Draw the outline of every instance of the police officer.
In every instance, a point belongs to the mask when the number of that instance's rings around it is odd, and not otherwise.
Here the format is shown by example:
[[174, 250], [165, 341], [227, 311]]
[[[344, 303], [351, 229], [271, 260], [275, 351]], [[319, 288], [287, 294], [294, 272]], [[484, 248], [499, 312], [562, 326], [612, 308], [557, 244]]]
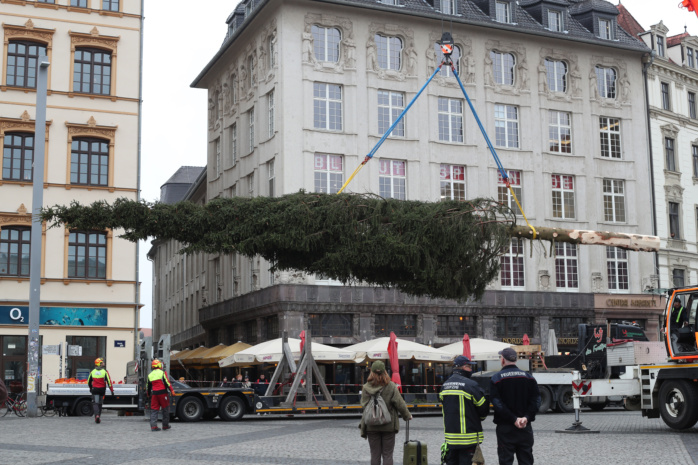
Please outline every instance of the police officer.
[[161, 430], [157, 425], [158, 410], [162, 409], [162, 430], [169, 430], [171, 428], [169, 424], [169, 409], [168, 390], [174, 397], [174, 391], [172, 386], [169, 381], [168, 376], [162, 369], [162, 362], [154, 358], [151, 364], [152, 370], [147, 379], [147, 395], [151, 398], [150, 405], [150, 421], [151, 431], [159, 431]]
[[451, 376], [443, 385], [440, 395], [444, 420], [444, 427], [445, 441], [448, 448], [447, 465], [471, 465], [476, 447], [483, 441], [484, 437], [481, 421], [485, 419], [489, 411], [489, 405], [482, 390], [476, 382], [470, 379], [473, 363], [468, 357], [460, 355], [454, 359], [453, 372]]
[[93, 407], [95, 418], [95, 423], [100, 423], [101, 421], [100, 417], [102, 408], [103, 396], [105, 395], [107, 386], [110, 390], [112, 395], [114, 395], [113, 386], [108, 372], [105, 368], [105, 364], [103, 358], [97, 358], [95, 361], [95, 369], [93, 369], [88, 377], [88, 384], [90, 391], [93, 396]]
[[496, 428], [499, 461], [499, 465], [512, 465], [515, 455], [519, 465], [532, 465], [534, 461], [532, 450], [534, 438], [531, 424], [534, 420], [540, 404], [540, 397], [537, 383], [531, 374], [516, 367], [517, 352], [510, 348], [506, 348], [499, 352], [502, 369], [491, 378], [490, 385], [490, 391], [491, 401], [494, 407], [494, 421]]

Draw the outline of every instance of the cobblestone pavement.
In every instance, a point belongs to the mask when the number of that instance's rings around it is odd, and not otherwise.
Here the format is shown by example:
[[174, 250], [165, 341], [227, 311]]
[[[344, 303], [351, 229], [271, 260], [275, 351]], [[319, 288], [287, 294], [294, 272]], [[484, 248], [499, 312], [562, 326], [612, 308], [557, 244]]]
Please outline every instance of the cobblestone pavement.
[[[171, 431], [150, 432], [148, 422], [142, 417], [120, 417], [108, 411], [98, 426], [92, 418], [80, 417], [23, 418], [9, 417], [0, 418], [0, 465], [35, 464], [91, 464], [147, 465], [234, 464], [256, 465], [271, 464], [346, 465], [353, 464], [368, 464], [370, 460], [368, 443], [359, 436], [358, 417], [298, 415], [294, 418], [283, 416], [248, 416], [240, 422], [213, 421], [194, 423], [173, 422]], [[581, 412], [583, 425], [601, 433], [577, 435], [555, 433], [570, 426], [574, 418], [574, 414], [554, 414], [540, 415], [534, 424], [535, 438], [534, 454], [538, 465], [569, 465], [583, 463], [638, 465], [646, 464], [687, 465], [698, 464], [698, 428], [676, 433], [657, 419], [643, 419], [639, 413], [620, 410], [607, 410], [602, 412]], [[409, 432], [412, 438], [428, 443], [430, 465], [439, 465], [439, 449], [443, 439], [441, 416], [415, 416]], [[497, 464], [494, 426], [490, 417], [485, 422], [484, 454], [488, 465]], [[403, 430], [399, 433], [395, 454], [395, 463], [402, 463]]]

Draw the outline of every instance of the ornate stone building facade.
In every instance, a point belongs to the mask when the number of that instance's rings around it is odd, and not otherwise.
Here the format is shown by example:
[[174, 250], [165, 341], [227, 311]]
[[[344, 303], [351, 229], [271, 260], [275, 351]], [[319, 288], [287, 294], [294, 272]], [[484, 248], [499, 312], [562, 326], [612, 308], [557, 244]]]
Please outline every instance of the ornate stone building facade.
[[[617, 25], [617, 9], [606, 1], [486, 0], [415, 2], [408, 0], [376, 2], [346, 1], [342, 5], [300, 0], [273, 7], [267, 1], [242, 2], [228, 19], [228, 35], [222, 47], [192, 84], [209, 92], [207, 198], [264, 195], [276, 196], [300, 190], [335, 193], [428, 79], [442, 60], [437, 45], [445, 21], [455, 40], [454, 61], [466, 89], [507, 170], [529, 220], [536, 225], [642, 233], [651, 232], [648, 152], [641, 59], [651, 50]], [[456, 302], [408, 296], [394, 290], [358, 286], [344, 287], [324, 278], [288, 272], [270, 274], [267, 262], [236, 256], [211, 256], [208, 264], [207, 304], [198, 307], [199, 322], [206, 333], [207, 343], [258, 342], [309, 327], [316, 341], [344, 345], [390, 333], [435, 346], [456, 341], [466, 332], [473, 336], [519, 342], [525, 332], [536, 341], [545, 340], [550, 327], [572, 347], [578, 322], [607, 321], [608, 315], [596, 309], [595, 296], [620, 294], [642, 300], [642, 291], [656, 282], [652, 255], [595, 247], [573, 247], [514, 241], [501, 258], [502, 272], [480, 301]], [[475, 120], [451, 71], [442, 68], [374, 157], [348, 187], [348, 191], [428, 201], [492, 197], [516, 207], [503, 184]], [[640, 306], [634, 317], [656, 334], [659, 312]]]
[[[0, 77], [0, 143], [3, 147], [2, 176], [0, 180], [0, 375], [8, 383], [26, 383], [32, 184], [38, 176], [44, 187], [44, 205], [94, 202], [103, 199], [111, 202], [119, 197], [139, 198], [140, 62], [142, 4], [141, 0], [0, 0], [0, 20], [3, 34], [2, 73]], [[76, 231], [61, 227], [47, 229], [45, 224], [42, 238], [40, 332], [43, 346], [62, 346], [64, 358], [48, 353], [39, 358], [43, 386], [59, 377], [86, 377], [98, 356], [105, 358], [115, 381], [125, 376], [126, 362], [133, 359], [137, 338], [139, 298], [136, 245], [118, 238], [118, 231]], [[45, 144], [45, 172], [32, 172], [35, 134], [37, 61], [42, 54], [49, 57], [46, 137], [36, 142]], [[66, 345], [81, 346], [81, 355], [66, 356]]]

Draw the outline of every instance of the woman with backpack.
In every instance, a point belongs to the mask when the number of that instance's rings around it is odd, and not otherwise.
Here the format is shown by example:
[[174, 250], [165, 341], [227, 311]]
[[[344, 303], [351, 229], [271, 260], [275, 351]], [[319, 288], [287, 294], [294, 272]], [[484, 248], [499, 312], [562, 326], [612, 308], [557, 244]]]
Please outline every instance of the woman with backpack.
[[399, 430], [399, 415], [406, 421], [412, 420], [412, 416], [409, 411], [404, 400], [399, 392], [396, 384], [392, 382], [386, 372], [384, 363], [376, 360], [371, 367], [371, 373], [367, 381], [363, 386], [362, 391], [361, 404], [364, 410], [360, 425], [361, 437], [368, 439], [371, 455], [371, 465], [381, 465], [381, 456], [383, 465], [393, 465], [393, 455], [396, 434]]

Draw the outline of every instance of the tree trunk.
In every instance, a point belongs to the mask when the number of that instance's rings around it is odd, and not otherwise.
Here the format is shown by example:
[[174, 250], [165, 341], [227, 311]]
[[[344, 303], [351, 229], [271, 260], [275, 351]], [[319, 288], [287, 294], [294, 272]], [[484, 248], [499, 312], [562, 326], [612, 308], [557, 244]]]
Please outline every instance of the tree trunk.
[[[657, 252], [660, 247], [660, 239], [656, 236], [650, 236], [602, 231], [596, 231], [584, 230], [536, 227], [536, 239], [544, 240], [554, 242], [562, 242], [575, 244], [598, 245], [611, 246], [636, 251]], [[512, 228], [511, 237], [517, 237], [533, 239], [533, 232], [530, 227], [523, 225], [519, 225]]]

